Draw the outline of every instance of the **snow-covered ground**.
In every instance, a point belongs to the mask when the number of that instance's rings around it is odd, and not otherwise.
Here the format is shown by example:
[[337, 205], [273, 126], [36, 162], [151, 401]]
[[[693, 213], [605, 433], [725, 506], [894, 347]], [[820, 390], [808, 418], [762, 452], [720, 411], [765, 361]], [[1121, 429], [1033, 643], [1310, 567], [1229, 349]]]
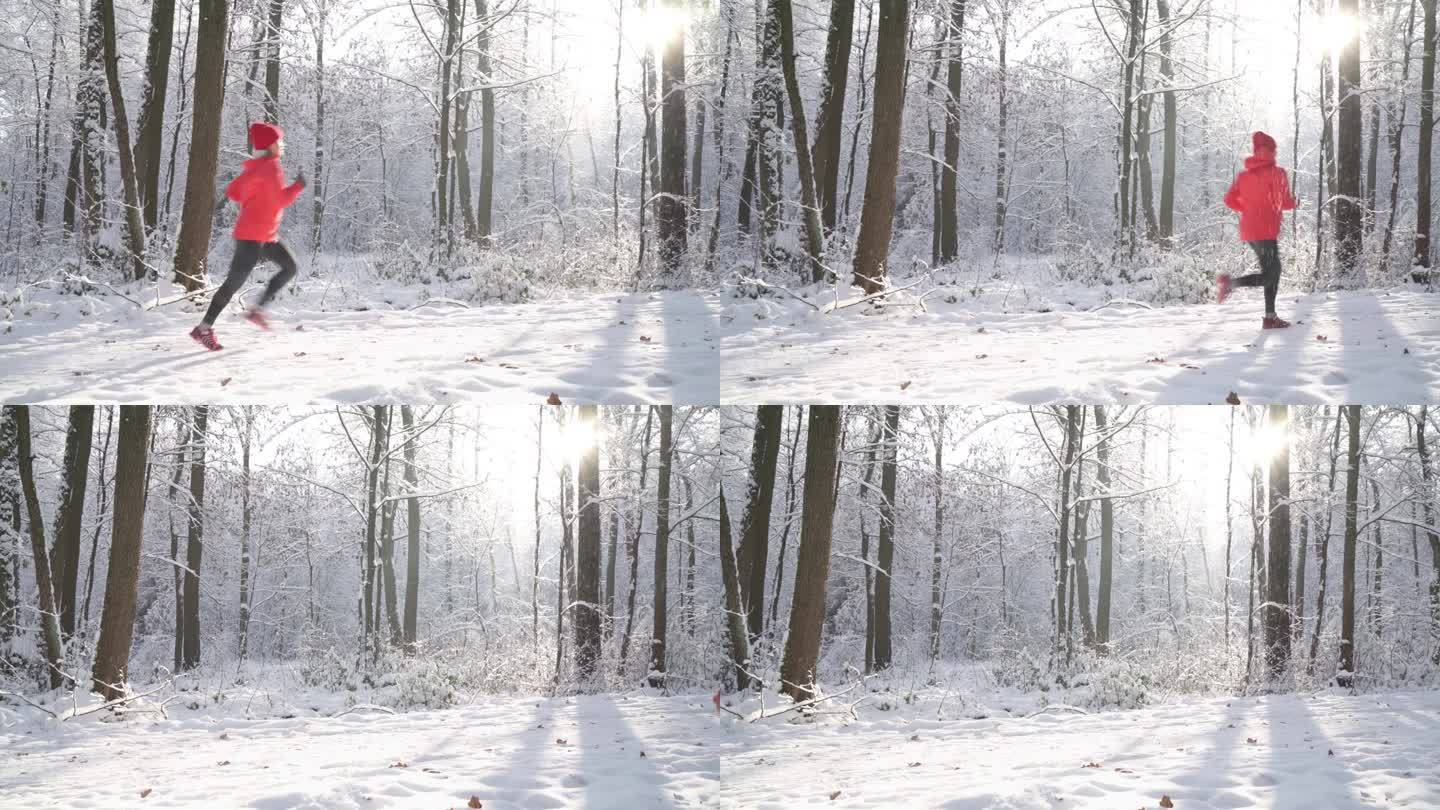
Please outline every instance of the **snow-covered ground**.
[[264, 333], [239, 318], [233, 306], [216, 325], [224, 350], [208, 353], [187, 336], [199, 317], [185, 302], [144, 310], [120, 298], [61, 296], [45, 291], [10, 306], [11, 321], [0, 323], [0, 402], [166, 403], [175, 402], [244, 403], [401, 401], [408, 402], [542, 402], [552, 391], [566, 401], [712, 403], [718, 401], [718, 296], [686, 291], [633, 294], [588, 294], [537, 303], [465, 307], [439, 302], [413, 309], [320, 308], [283, 300], [273, 314], [274, 332]]
[[240, 807], [274, 810], [358, 808], [466, 808], [473, 796], [487, 810], [514, 808], [676, 808], [716, 806], [720, 773], [719, 725], [707, 695], [680, 697], [601, 695], [566, 698], [480, 698], [466, 707], [391, 715], [357, 710], [328, 717], [301, 707], [292, 718], [238, 719], [227, 712], [191, 711], [172, 703], [166, 720], [141, 713], [121, 722], [99, 722], [100, 713], [61, 722], [33, 718], [0, 724], [0, 804], [7, 808]]
[[785, 722], [793, 713], [747, 725], [736, 754], [722, 761], [722, 807], [788, 809], [807, 807], [943, 808], [950, 810], [1089, 808], [1105, 810], [1161, 807], [1164, 796], [1176, 810], [1219, 808], [1287, 808], [1307, 810], [1377, 807], [1433, 808], [1440, 805], [1440, 692], [1409, 692], [1351, 696], [1330, 693], [1202, 700], [1139, 710], [1086, 715], [1058, 707], [1029, 717], [1009, 716], [1002, 708], [970, 709], [968, 718], [940, 720], [903, 705], [879, 712], [873, 700], [852, 720], [836, 714], [810, 722]]
[[[1242, 290], [1228, 304], [1155, 307], [1099, 300], [1100, 290], [1069, 298], [1067, 290], [1042, 291], [1030, 300], [991, 293], [972, 301], [961, 287], [952, 289], [957, 300], [946, 303], [946, 289], [923, 296], [924, 311], [907, 291], [877, 313], [864, 304], [826, 312], [782, 295], [731, 301], [722, 339], [722, 397], [727, 403], [760, 402], [915, 403], [1057, 402], [1168, 404], [1223, 403], [1232, 391], [1244, 402], [1384, 404], [1434, 402], [1440, 394], [1440, 295], [1408, 286], [1385, 290], [1281, 295], [1277, 310], [1296, 325], [1287, 330], [1261, 331], [1259, 295]], [[832, 295], [809, 288], [814, 305], [829, 311], [837, 304]]]

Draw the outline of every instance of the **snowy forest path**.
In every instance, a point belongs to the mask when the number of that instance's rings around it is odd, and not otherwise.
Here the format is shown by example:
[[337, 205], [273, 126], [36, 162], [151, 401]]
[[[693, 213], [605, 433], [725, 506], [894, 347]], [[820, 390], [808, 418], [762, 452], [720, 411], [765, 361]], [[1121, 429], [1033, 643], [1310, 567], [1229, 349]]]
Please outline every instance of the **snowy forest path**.
[[257, 720], [205, 717], [205, 710], [154, 722], [143, 716], [124, 722], [99, 722], [91, 718], [33, 734], [9, 735], [1, 730], [0, 786], [14, 807], [194, 807], [307, 808], [464, 807], [473, 795], [489, 810], [524, 808], [642, 808], [714, 806], [719, 787], [720, 749], [714, 741], [718, 727], [705, 694], [672, 697], [589, 695], [567, 698], [481, 698], [471, 706], [385, 715], [358, 711], [336, 717], [307, 716]]
[[742, 754], [724, 763], [723, 792], [729, 806], [761, 809], [828, 805], [858, 807], [933, 806], [948, 810], [1154, 807], [1168, 794], [1177, 808], [1287, 808], [1434, 807], [1440, 798], [1440, 695], [1431, 691], [1351, 696], [1331, 693], [1206, 700], [1137, 710], [1094, 714], [1046, 713], [1028, 718], [995, 717], [944, 721], [917, 718], [874, 720], [875, 710], [864, 711], [861, 723], [796, 725], [773, 721], [754, 729]]
[[280, 310], [274, 316], [274, 332], [264, 333], [229, 313], [216, 326], [224, 350], [208, 354], [185, 336], [196, 316], [178, 309], [71, 320], [17, 319], [0, 350], [0, 401], [27, 403], [60, 402], [113, 403], [152, 402], [258, 403], [403, 401], [408, 402], [534, 402], [556, 392], [564, 401], [712, 403], [718, 401], [719, 343], [715, 294], [678, 291], [643, 294], [599, 294], [530, 304], [334, 312]]
[[725, 402], [987, 403], [1001, 401], [1035, 404], [1069, 401], [1128, 404], [1220, 404], [1234, 391], [1243, 402], [1386, 404], [1434, 402], [1440, 394], [1440, 294], [1405, 289], [1305, 294], [1283, 296], [1279, 309], [1298, 320], [1290, 330], [1262, 331], [1257, 303], [1243, 297], [1221, 306], [1210, 304], [1149, 309], [1111, 307], [1100, 310], [1010, 314], [943, 305], [928, 314], [899, 306], [879, 315], [864, 315], [860, 306], [825, 315], [788, 303], [780, 314], [740, 309], [724, 335], [721, 394]]

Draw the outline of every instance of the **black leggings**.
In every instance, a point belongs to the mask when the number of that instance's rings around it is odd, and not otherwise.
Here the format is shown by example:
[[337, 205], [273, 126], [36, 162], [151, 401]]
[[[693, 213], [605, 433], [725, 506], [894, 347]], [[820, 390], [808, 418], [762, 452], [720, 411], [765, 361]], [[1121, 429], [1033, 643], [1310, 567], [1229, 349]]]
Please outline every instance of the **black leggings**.
[[256, 307], [263, 309], [296, 274], [297, 266], [293, 257], [284, 244], [280, 242], [267, 243], [237, 240], [235, 252], [226, 278], [212, 299], [203, 321], [207, 325], [212, 325], [234, 295], [244, 284], [258, 262], [263, 259], [276, 263], [281, 268], [269, 281]]
[[1275, 303], [1282, 267], [1276, 239], [1248, 242], [1259, 260], [1261, 271], [1241, 276], [1232, 280], [1235, 287], [1263, 287], [1266, 315], [1275, 313]]

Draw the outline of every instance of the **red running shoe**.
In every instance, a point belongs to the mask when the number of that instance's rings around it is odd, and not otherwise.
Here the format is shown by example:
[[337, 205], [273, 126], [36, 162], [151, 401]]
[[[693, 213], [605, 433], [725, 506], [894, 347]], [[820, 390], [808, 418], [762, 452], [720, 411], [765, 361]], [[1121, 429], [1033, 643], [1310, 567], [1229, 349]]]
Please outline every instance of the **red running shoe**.
[[246, 320], [265, 331], [271, 331], [269, 323], [262, 310], [258, 309], [251, 309], [246, 315]]
[[202, 325], [197, 325], [189, 334], [190, 337], [210, 351], [220, 351], [223, 347], [218, 341], [212, 328]]
[[1219, 274], [1217, 277], [1217, 303], [1224, 304], [1232, 292], [1232, 282], [1231, 277], [1227, 274]]
[[1262, 329], [1268, 330], [1273, 329], [1282, 329], [1290, 327], [1292, 324], [1288, 321], [1282, 319], [1276, 315], [1269, 315], [1264, 317], [1262, 324]]

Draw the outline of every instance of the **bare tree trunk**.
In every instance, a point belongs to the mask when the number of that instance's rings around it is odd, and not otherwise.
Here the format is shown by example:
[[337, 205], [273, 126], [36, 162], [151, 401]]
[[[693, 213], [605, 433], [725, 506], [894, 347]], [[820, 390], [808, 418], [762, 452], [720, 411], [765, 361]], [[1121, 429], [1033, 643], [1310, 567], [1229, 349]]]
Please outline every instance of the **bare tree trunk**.
[[366, 649], [378, 652], [378, 643], [372, 649], [373, 635], [379, 635], [374, 613], [375, 581], [375, 568], [377, 561], [377, 537], [380, 502], [380, 482], [381, 462], [390, 440], [385, 432], [388, 422], [388, 406], [372, 405], [371, 422], [370, 453], [367, 465], [366, 504], [366, 525], [362, 551], [362, 603], [363, 633]]
[[807, 130], [807, 123], [795, 63], [794, 24], [791, 0], [773, 0], [780, 21], [782, 62], [788, 99], [798, 175], [801, 187], [801, 213], [803, 218], [805, 247], [810, 271], [809, 280], [814, 284], [825, 280], [826, 274], [823, 263], [824, 242]]
[[1344, 551], [1342, 573], [1342, 618], [1339, 669], [1337, 684], [1347, 689], [1353, 685], [1356, 670], [1355, 645], [1355, 569], [1358, 533], [1357, 510], [1360, 454], [1360, 405], [1345, 406], [1348, 439], [1345, 500], [1345, 520]]
[[255, 411], [253, 406], [242, 406], [241, 417], [243, 422], [241, 437], [242, 472], [241, 477], [242, 521], [239, 584], [239, 657], [242, 662], [247, 655], [251, 614], [251, 580], [252, 544], [251, 540], [252, 520], [252, 500], [250, 460]]
[[131, 277], [135, 280], [144, 279], [148, 269], [145, 262], [145, 231], [125, 103], [119, 76], [114, 9], [114, 0], [99, 0], [102, 12], [104, 62], [113, 115], [112, 122], [118, 145], [131, 266]]
[[477, 198], [476, 234], [481, 243], [488, 246], [491, 242], [494, 180], [495, 128], [495, 110], [494, 91], [490, 86], [493, 82], [490, 51], [493, 22], [489, 19], [487, 0], [476, 0], [477, 21], [483, 32], [477, 40], [479, 80], [486, 86], [481, 90], [482, 140], [480, 163], [480, 174]]
[[56, 606], [49, 558], [46, 551], [44, 523], [35, 485], [29, 407], [24, 405], [4, 407], [12, 409], [17, 437], [18, 469], [26, 511], [26, 521], [30, 538], [37, 589], [39, 594], [39, 616], [45, 649], [49, 687], [55, 689], [62, 687], [64, 676], [64, 651], [58, 612]]
[[100, 631], [92, 673], [93, 689], [108, 701], [124, 696], [133, 629], [144, 521], [145, 483], [151, 412], [150, 406], [121, 406], [110, 553]]
[[865, 199], [853, 265], [853, 283], [867, 295], [881, 291], [885, 287], [886, 267], [895, 211], [895, 183], [898, 170], [904, 97], [904, 75], [909, 8], [909, 0], [880, 0], [880, 22], [877, 44], [872, 131], [866, 181]]
[[819, 655], [829, 563], [834, 504], [832, 493], [836, 464], [841, 412], [840, 406], [811, 405], [806, 449], [804, 501], [799, 556], [797, 563], [789, 630], [780, 673], [782, 692], [798, 702], [815, 696], [815, 670]]
[[152, 233], [157, 222], [160, 172], [166, 102], [173, 38], [175, 0], [155, 0], [151, 5], [150, 24], [146, 60], [146, 72], [134, 159], [138, 178], [145, 226]]
[[812, 151], [814, 175], [818, 191], [822, 223], [827, 234], [833, 231], [836, 225], [836, 206], [845, 102], [853, 34], [855, 0], [835, 0], [831, 3], [825, 57], [825, 70], [816, 125], [816, 140]]
[[1323, 630], [1328, 578], [1329, 543], [1332, 526], [1333, 507], [1331, 503], [1336, 482], [1339, 453], [1339, 438], [1341, 434], [1341, 425], [1345, 418], [1344, 408], [1337, 410], [1333, 436], [1325, 508], [1324, 529], [1320, 536], [1317, 560], [1318, 575], [1317, 588], [1316, 621], [1312, 637], [1307, 667], [1312, 670], [1318, 657], [1320, 637]]
[[742, 690], [748, 688], [750, 682], [749, 669], [749, 650], [745, 618], [731, 537], [729, 517], [722, 485], [719, 494], [719, 520], [720, 560], [725, 603], [726, 625], [728, 636], [730, 659], [736, 675], [736, 688]]
[[627, 551], [630, 565], [625, 627], [622, 636], [619, 664], [622, 674], [627, 661], [633, 630], [636, 607], [636, 597], [638, 574], [639, 543], [643, 526], [643, 499], [646, 488], [652, 424], [654, 409], [647, 406], [643, 441], [641, 448], [641, 464], [639, 484], [636, 491], [640, 502], [636, 504], [634, 526], [629, 538]]
[[94, 405], [78, 405], [70, 407], [64, 459], [64, 475], [56, 517], [52, 570], [63, 637], [68, 639], [76, 632], [75, 609], [81, 534], [92, 444]]
[[1430, 231], [1432, 226], [1431, 213], [1432, 159], [1434, 122], [1434, 93], [1436, 60], [1437, 0], [1421, 0], [1424, 18], [1423, 31], [1423, 50], [1419, 107], [1419, 127], [1417, 160], [1415, 241], [1411, 265], [1429, 269], [1431, 261]]
[[1169, 29], [1171, 20], [1168, 0], [1156, 0], [1158, 21], [1163, 31], [1160, 42], [1160, 80], [1165, 88], [1162, 95], [1165, 120], [1163, 139], [1163, 149], [1158, 234], [1161, 246], [1165, 248], [1171, 247], [1174, 233], [1174, 201], [1178, 148], [1177, 142], [1178, 114], [1176, 94], [1174, 90], [1174, 65], [1172, 57], [1172, 36]]
[[62, 219], [65, 234], [73, 234], [79, 226], [84, 257], [87, 262], [94, 261], [94, 239], [99, 229], [102, 199], [103, 131], [106, 117], [104, 108], [105, 82], [102, 64], [104, 49], [102, 0], [91, 0], [84, 32], [84, 52], [77, 84], [76, 99], [72, 122], [72, 141]]
[[19, 578], [19, 548], [21, 524], [21, 486], [19, 474], [17, 428], [14, 409], [0, 406], [0, 654], [8, 654], [16, 631], [18, 606], [14, 591]]
[[201, 405], [194, 408], [190, 442], [191, 446], [187, 544], [182, 600], [185, 616], [181, 658], [182, 669], [189, 670], [198, 666], [201, 657], [200, 634], [200, 575], [203, 552], [207, 438], [209, 407]]
[[[1101, 498], [1101, 539], [1100, 568], [1097, 595], [1096, 640], [1099, 651], [1108, 654], [1111, 635], [1111, 615], [1114, 551], [1114, 533], [1113, 500], [1109, 496], [1111, 480], [1110, 469], [1110, 436], [1106, 433], [1108, 425], [1106, 407], [1098, 404], [1093, 408], [1098, 436], [1097, 443], [1097, 483]], [[1228, 587], [1228, 555], [1226, 574]]]
[[1007, 51], [1010, 15], [1009, 0], [1003, 0], [999, 11], [998, 52], [998, 71], [996, 80], [998, 91], [998, 114], [996, 138], [997, 152], [995, 175], [995, 212], [992, 239], [992, 248], [997, 255], [1003, 255], [1006, 247], [1005, 235], [1008, 195], [1007, 186], [1008, 170], [1008, 72]]
[[1291, 555], [1289, 418], [1287, 405], [1272, 404], [1267, 407], [1269, 429], [1283, 436], [1283, 441], [1269, 462], [1269, 532], [1264, 629], [1265, 658], [1267, 678], [1271, 683], [1277, 682], [1289, 667], [1293, 615], [1290, 610], [1290, 577]]
[[215, 207], [215, 181], [223, 106], [228, 0], [198, 0], [200, 8], [193, 89], [192, 128], [183, 208], [175, 258], [175, 281], [189, 291], [198, 290], [203, 284]]
[[[1411, 0], [1408, 12], [1400, 82], [1398, 86], [1399, 105], [1397, 112], [1393, 103], [1390, 108], [1387, 132], [1392, 157], [1387, 222], [1382, 239], [1382, 268], [1389, 269], [1394, 227], [1397, 213], [1403, 133], [1408, 104], [1408, 96], [1405, 91], [1408, 87], [1415, 18], [1416, 0]], [[1432, 79], [1433, 84], [1433, 64], [1432, 60]]]
[[[326, 82], [324, 45], [327, 33], [328, 9], [328, 0], [317, 0], [315, 42], [316, 46], [315, 111], [315, 146], [311, 182], [313, 186], [312, 194], [311, 245], [313, 254], [318, 256], [323, 245], [323, 230], [326, 204], [325, 151], [325, 96]], [[384, 171], [383, 128], [381, 132], [382, 190], [385, 184]]]
[[936, 428], [934, 435], [935, 453], [934, 531], [932, 539], [930, 624], [929, 633], [929, 652], [932, 665], [940, 656], [943, 610], [943, 597], [941, 581], [942, 568], [944, 483], [943, 464], [943, 454], [946, 414], [943, 406], [938, 406]]
[[601, 549], [599, 450], [594, 438], [597, 419], [597, 405], [580, 405], [578, 414], [582, 426], [589, 426], [592, 439], [582, 451], [579, 464], [577, 544], [575, 643], [577, 672], [582, 684], [593, 684], [601, 648], [601, 618], [599, 610], [599, 573]]
[[963, 87], [963, 40], [966, 0], [949, 0], [950, 20], [946, 38], [948, 44], [946, 60], [947, 68], [943, 162], [941, 169], [941, 204], [940, 219], [941, 229], [939, 259], [942, 264], [955, 260], [958, 248], [957, 176], [960, 147], [960, 99]]
[[[1338, 67], [1340, 96], [1337, 135], [1337, 160], [1335, 216], [1336, 258], [1341, 283], [1347, 287], [1359, 287], [1365, 284], [1365, 270], [1359, 259], [1363, 244], [1363, 215], [1360, 183], [1363, 152], [1360, 59], [1358, 35], [1351, 38], [1340, 51]], [[1337, 7], [1339, 13], [1358, 21], [1362, 19], [1357, 0], [1338, 0]]]
[[1070, 496], [1074, 463], [1078, 438], [1078, 406], [1065, 406], [1065, 453], [1061, 472], [1059, 526], [1057, 537], [1057, 568], [1055, 576], [1056, 586], [1054, 605], [1056, 620], [1055, 651], [1059, 653], [1068, 634], [1066, 619], [1066, 587], [1070, 568], [1069, 553], [1069, 522], [1071, 518]]
[[896, 461], [898, 449], [899, 406], [889, 405], [885, 409], [881, 456], [881, 498], [879, 506], [879, 522], [874, 606], [875, 618], [874, 669], [879, 672], [893, 665], [891, 612], [894, 551], [894, 535], [896, 476]]
[[1132, 258], [1135, 246], [1134, 223], [1131, 214], [1131, 187], [1134, 168], [1133, 153], [1133, 133], [1135, 98], [1134, 90], [1136, 62], [1143, 57], [1141, 50], [1142, 31], [1141, 16], [1143, 5], [1141, 0], [1129, 0], [1126, 29], [1127, 41], [1124, 63], [1121, 106], [1122, 112], [1120, 143], [1120, 174], [1119, 207], [1120, 245], [1128, 251], [1128, 255]]
[[745, 509], [741, 526], [742, 536], [738, 562], [745, 603], [748, 631], [752, 642], [762, 633], [764, 625], [763, 606], [765, 580], [769, 554], [768, 547], [770, 523], [783, 418], [783, 405], [762, 405], [757, 408]]
[[[664, 287], [679, 284], [681, 264], [687, 249], [688, 223], [685, 182], [686, 143], [688, 127], [684, 28], [677, 27], [663, 47], [661, 71], [662, 110], [663, 114], [660, 151], [659, 199], [657, 209], [658, 251]], [[684, 0], [663, 0], [667, 9], [678, 16], [683, 12]]]
[[801, 405], [794, 408], [795, 414], [795, 424], [791, 434], [791, 442], [787, 458], [787, 481], [785, 511], [785, 519], [781, 533], [776, 572], [775, 584], [772, 595], [769, 622], [772, 627], [776, 624], [780, 597], [783, 586], [788, 539], [792, 522], [795, 499], [795, 464], [805, 407]]
[[[1440, 663], [1440, 534], [1433, 529], [1435, 522], [1435, 500], [1433, 485], [1434, 478], [1426, 436], [1428, 416], [1428, 406], [1421, 406], [1416, 421], [1416, 445], [1421, 471], [1422, 483], [1427, 494], [1421, 501], [1423, 520], [1427, 528], [1426, 532], [1431, 554], [1433, 574], [1429, 588], [1430, 628], [1430, 639], [1432, 646], [1432, 663]], [[0, 525], [0, 532], [5, 528]]]
[[420, 585], [420, 563], [421, 555], [420, 540], [421, 518], [417, 494], [418, 482], [415, 460], [416, 456], [413, 409], [408, 405], [401, 405], [402, 428], [406, 435], [404, 450], [405, 469], [404, 480], [407, 493], [407, 562], [403, 627], [403, 642], [409, 654], [414, 654], [417, 641], [418, 611], [418, 597]]
[[649, 680], [652, 687], [659, 688], [665, 686], [667, 629], [668, 583], [668, 536], [670, 528], [670, 500], [673, 446], [672, 437], [673, 408], [669, 405], [659, 405], [660, 426], [655, 543], [653, 622]]

